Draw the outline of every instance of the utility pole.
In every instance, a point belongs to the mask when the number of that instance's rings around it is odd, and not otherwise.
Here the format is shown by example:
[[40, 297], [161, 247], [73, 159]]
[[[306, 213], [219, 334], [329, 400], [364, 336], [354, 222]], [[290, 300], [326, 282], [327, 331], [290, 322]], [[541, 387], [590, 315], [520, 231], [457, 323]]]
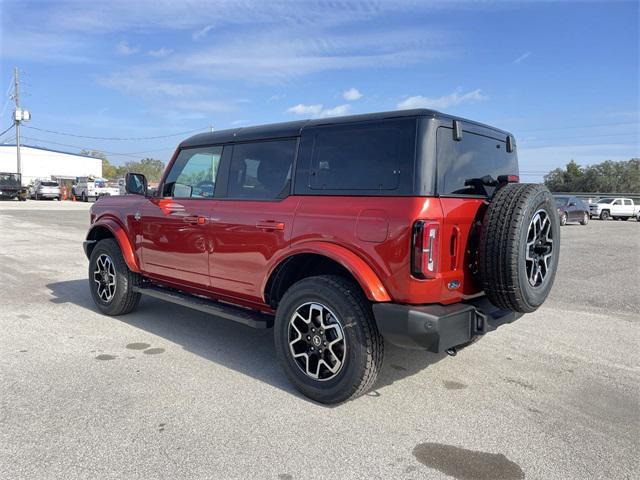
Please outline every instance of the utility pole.
[[20, 121], [21, 115], [19, 99], [19, 72], [18, 67], [14, 67], [14, 95], [15, 107], [14, 118], [16, 133], [16, 142], [17, 164], [17, 173], [21, 174], [21, 162], [20, 139]]

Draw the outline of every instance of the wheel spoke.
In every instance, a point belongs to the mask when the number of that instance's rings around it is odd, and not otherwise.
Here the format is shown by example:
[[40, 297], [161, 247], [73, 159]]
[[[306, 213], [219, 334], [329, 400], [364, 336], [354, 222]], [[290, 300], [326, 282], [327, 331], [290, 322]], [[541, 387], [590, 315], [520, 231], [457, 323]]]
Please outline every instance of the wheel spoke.
[[344, 363], [346, 352], [346, 344], [341, 322], [329, 308], [317, 302], [309, 302], [299, 306], [289, 319], [288, 331], [289, 349], [293, 359], [298, 367], [310, 378], [320, 381], [325, 381], [335, 377], [341, 369]]

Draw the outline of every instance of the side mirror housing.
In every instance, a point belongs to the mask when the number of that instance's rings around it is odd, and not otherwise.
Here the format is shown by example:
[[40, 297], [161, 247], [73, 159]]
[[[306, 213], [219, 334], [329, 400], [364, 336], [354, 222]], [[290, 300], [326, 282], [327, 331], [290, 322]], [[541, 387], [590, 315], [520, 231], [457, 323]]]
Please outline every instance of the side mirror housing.
[[147, 181], [146, 177], [142, 174], [138, 173], [127, 173], [125, 177], [125, 192], [128, 194], [142, 195], [145, 196], [147, 195]]

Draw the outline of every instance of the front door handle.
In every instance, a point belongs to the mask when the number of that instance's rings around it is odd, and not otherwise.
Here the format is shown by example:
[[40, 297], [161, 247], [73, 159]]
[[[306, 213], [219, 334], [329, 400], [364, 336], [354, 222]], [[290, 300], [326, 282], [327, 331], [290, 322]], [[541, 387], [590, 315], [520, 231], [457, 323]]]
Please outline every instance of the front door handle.
[[183, 222], [193, 225], [204, 225], [206, 222], [206, 217], [201, 216], [197, 216], [193, 215], [195, 216], [189, 216], [183, 217]]
[[282, 222], [278, 222], [273, 220], [268, 220], [266, 221], [261, 221], [256, 224], [257, 229], [262, 230], [271, 231], [275, 230], [279, 231], [283, 231], [286, 225]]

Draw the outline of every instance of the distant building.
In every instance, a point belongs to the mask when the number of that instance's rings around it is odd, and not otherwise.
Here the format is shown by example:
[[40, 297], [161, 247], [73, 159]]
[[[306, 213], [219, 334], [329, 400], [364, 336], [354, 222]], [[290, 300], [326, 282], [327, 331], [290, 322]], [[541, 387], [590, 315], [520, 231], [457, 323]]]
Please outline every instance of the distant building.
[[[102, 160], [83, 155], [48, 149], [40, 147], [21, 145], [22, 184], [26, 186], [39, 179], [44, 180], [74, 181], [76, 177], [85, 176], [102, 177]], [[16, 145], [0, 145], [0, 172], [17, 173]]]

